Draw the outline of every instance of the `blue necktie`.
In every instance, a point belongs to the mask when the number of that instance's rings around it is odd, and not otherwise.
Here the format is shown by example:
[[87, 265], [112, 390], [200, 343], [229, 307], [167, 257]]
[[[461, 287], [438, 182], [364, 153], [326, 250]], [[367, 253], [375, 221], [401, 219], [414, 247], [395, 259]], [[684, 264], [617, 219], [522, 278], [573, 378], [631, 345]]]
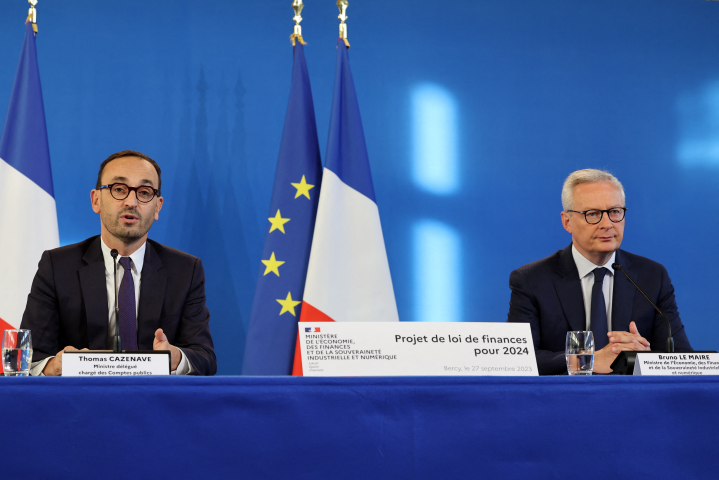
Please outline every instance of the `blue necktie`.
[[125, 269], [120, 285], [118, 294], [119, 314], [119, 329], [123, 350], [137, 350], [137, 331], [136, 310], [135, 291], [134, 282], [131, 269], [131, 259], [128, 257], [122, 257], [119, 261], [120, 265]]
[[607, 316], [605, 300], [603, 292], [603, 279], [608, 269], [601, 267], [594, 270], [594, 284], [592, 289], [591, 306], [591, 315], [590, 326], [593, 333], [595, 345], [595, 351], [599, 350], [608, 344], [608, 337]]

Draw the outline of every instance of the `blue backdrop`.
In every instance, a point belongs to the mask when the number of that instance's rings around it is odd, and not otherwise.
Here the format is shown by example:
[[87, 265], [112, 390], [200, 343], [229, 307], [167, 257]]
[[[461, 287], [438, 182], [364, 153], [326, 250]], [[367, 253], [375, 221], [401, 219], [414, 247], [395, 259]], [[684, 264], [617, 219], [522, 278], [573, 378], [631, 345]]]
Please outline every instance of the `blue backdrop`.
[[[719, 98], [719, 3], [696, 0], [552, 0], [487, 0], [460, 2], [366, 0], [351, 2], [348, 12], [350, 53], [400, 316], [403, 320], [505, 321], [508, 308], [510, 270], [569, 245], [570, 238], [560, 225], [560, 187], [568, 172], [588, 167], [611, 169], [626, 186], [628, 210], [624, 249], [662, 262], [669, 270], [688, 335], [696, 348], [719, 349], [719, 328], [714, 301], [719, 285], [718, 268]], [[89, 205], [99, 163], [116, 150], [137, 149], [151, 156], [162, 165], [165, 205], [150, 237], [202, 257], [207, 271], [207, 292], [220, 374], [239, 374], [290, 83], [292, 16], [291, 0], [254, 2], [177, 0], [105, 2], [53, 2], [40, 0], [38, 48], [62, 244], [74, 243], [99, 232], [99, 220]], [[329, 121], [338, 19], [334, 1], [307, 1], [302, 24], [323, 155]], [[5, 0], [0, 5], [0, 112], [5, 113], [22, 42], [27, 1]]]

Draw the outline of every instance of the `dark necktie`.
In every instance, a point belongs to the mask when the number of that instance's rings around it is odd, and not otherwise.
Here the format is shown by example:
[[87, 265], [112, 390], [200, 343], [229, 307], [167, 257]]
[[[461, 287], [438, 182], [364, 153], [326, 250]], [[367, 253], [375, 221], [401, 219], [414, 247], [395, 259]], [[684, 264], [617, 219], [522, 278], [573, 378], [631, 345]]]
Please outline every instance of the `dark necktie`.
[[122, 257], [119, 261], [120, 265], [125, 269], [118, 293], [119, 315], [119, 329], [123, 350], [137, 350], [137, 331], [136, 310], [135, 291], [134, 282], [131, 269], [131, 259], [128, 257]]
[[599, 350], [608, 344], [608, 337], [607, 316], [605, 300], [602, 287], [604, 277], [607, 271], [604, 267], [594, 269], [594, 284], [592, 289], [591, 306], [591, 321], [590, 326], [593, 333], [595, 345], [595, 351]]

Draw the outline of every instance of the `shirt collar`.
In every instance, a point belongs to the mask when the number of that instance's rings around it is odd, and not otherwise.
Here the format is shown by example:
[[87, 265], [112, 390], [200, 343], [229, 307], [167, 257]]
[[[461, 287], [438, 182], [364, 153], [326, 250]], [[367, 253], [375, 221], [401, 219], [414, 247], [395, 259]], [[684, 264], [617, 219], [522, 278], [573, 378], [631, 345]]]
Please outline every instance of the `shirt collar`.
[[[132, 260], [131, 267], [136, 275], [142, 271], [146, 247], [146, 242], [144, 244], [128, 257]], [[107, 246], [101, 237], [101, 248], [106, 268], [106, 272], [113, 272], [114, 267], [113, 264], [113, 259], [111, 255], [111, 249]], [[119, 259], [123, 257], [118, 255], [118, 265], [119, 263]]]
[[614, 276], [614, 270], [612, 266], [615, 261], [616, 250], [612, 255], [608, 262], [604, 265], [596, 265], [587, 259], [575, 248], [574, 244], [572, 244], [572, 255], [578, 271], [580, 280], [591, 273], [597, 268], [602, 267], [606, 268]]

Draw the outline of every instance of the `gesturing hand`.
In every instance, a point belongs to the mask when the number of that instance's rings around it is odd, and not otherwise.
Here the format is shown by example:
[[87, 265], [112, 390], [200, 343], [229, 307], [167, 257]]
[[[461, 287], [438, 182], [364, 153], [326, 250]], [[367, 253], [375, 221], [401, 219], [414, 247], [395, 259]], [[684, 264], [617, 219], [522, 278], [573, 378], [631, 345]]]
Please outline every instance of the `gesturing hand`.
[[171, 354], [171, 370], [174, 371], [177, 369], [182, 358], [182, 354], [178, 348], [170, 344], [167, 338], [162, 329], [157, 329], [155, 333], [155, 337], [153, 343], [153, 350], [170, 350]]

